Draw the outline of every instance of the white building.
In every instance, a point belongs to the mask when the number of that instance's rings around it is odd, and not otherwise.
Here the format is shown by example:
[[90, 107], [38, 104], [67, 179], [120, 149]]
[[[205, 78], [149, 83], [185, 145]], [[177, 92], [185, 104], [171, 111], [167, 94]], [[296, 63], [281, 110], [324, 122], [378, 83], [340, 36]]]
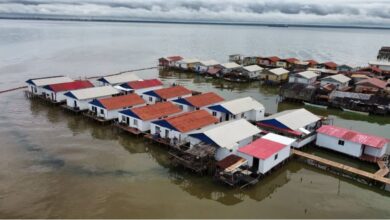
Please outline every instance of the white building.
[[44, 90], [43, 89], [44, 86], [54, 84], [70, 82], [73, 82], [74, 80], [68, 77], [62, 76], [54, 76], [52, 77], [47, 77], [30, 79], [26, 81], [28, 87], [28, 91], [35, 95], [43, 95]]
[[89, 102], [89, 111], [95, 115], [96, 117], [105, 119], [106, 120], [110, 120], [117, 119], [119, 111], [130, 108], [144, 106], [146, 105], [145, 101], [138, 95], [133, 93], [133, 94], [124, 95], [105, 98], [95, 99], [93, 101]]
[[45, 94], [46, 98], [51, 100], [52, 102], [57, 103], [65, 102], [66, 100], [66, 96], [65, 98], [64, 94], [69, 91], [81, 89], [94, 87], [94, 86], [90, 81], [86, 80], [75, 80], [77, 81], [62, 83], [47, 85], [43, 87], [43, 94]]
[[201, 109], [205, 109], [210, 106], [213, 105], [220, 103], [224, 101], [224, 98], [221, 97], [217, 94], [213, 92], [207, 92], [209, 93], [205, 93], [185, 98], [181, 98], [171, 101], [175, 104], [179, 105], [182, 110], [185, 111], [192, 111]]
[[157, 102], [167, 101], [171, 101], [180, 98], [184, 98], [192, 96], [192, 91], [182, 86], [171, 86], [173, 87], [159, 89], [146, 92], [145, 92], [141, 95], [148, 104], [154, 104]]
[[351, 156], [368, 160], [375, 161], [383, 157], [386, 153], [389, 140], [385, 138], [367, 134], [339, 127], [327, 125], [324, 125], [317, 130], [317, 134], [316, 145], [325, 148], [329, 149], [346, 154]]
[[285, 160], [290, 156], [291, 146], [295, 141], [295, 139], [290, 138], [275, 134], [271, 133], [266, 135], [245, 146], [238, 149], [237, 155], [244, 158], [248, 161], [248, 165], [254, 170], [261, 174], [266, 174], [270, 170]]
[[78, 90], [70, 91], [64, 94], [66, 97], [66, 101], [67, 107], [79, 111], [88, 110], [89, 104], [93, 99], [108, 97], [119, 94], [119, 91], [111, 86], [103, 86], [101, 87], [95, 87], [83, 89]]
[[99, 81], [101, 85], [109, 85], [113, 86], [128, 82], [132, 81], [141, 80], [142, 80], [140, 77], [133, 73], [122, 73], [122, 74], [107, 76], [100, 78], [96, 81]]
[[189, 143], [188, 134], [193, 131], [215, 124], [219, 121], [205, 110], [198, 110], [196, 111], [188, 112], [166, 118], [161, 120], [151, 122], [151, 128], [150, 133], [155, 137], [161, 138], [169, 140], [172, 145], [180, 145], [184, 144]]
[[241, 67], [242, 66], [234, 62], [228, 62], [230, 63], [225, 63], [218, 65], [223, 69], [221, 70], [222, 74], [226, 74], [232, 72], [234, 70], [240, 69]]
[[384, 61], [385, 60], [381, 61], [370, 61], [369, 64], [371, 67], [376, 67], [382, 70], [386, 71], [390, 71], [390, 62]]
[[175, 67], [181, 69], [185, 70], [189, 70], [194, 67], [196, 67], [194, 66], [200, 63], [200, 60], [196, 58], [185, 58], [176, 62], [175, 63]]
[[199, 63], [195, 64], [195, 71], [200, 73], [204, 73], [208, 71], [211, 67], [214, 67], [218, 65], [219, 64], [221, 64], [218, 61], [214, 60], [206, 60], [204, 61], [200, 61]]
[[125, 83], [116, 86], [114, 87], [122, 91], [122, 93], [126, 94], [131, 93], [135, 93], [139, 95], [141, 95], [146, 92], [163, 88], [163, 84], [160, 80], [156, 79], [149, 79], [145, 80], [138, 80]]
[[316, 82], [317, 78], [319, 75], [316, 73], [312, 71], [303, 71], [305, 72], [301, 72], [294, 74], [290, 75], [289, 78], [289, 82], [292, 83], [310, 84], [314, 84]]
[[221, 121], [227, 121], [233, 119], [238, 119], [243, 118], [249, 121], [258, 121], [264, 118], [265, 110], [264, 106], [262, 104], [251, 97], [243, 97], [245, 98], [240, 98], [224, 102], [223, 103], [211, 106], [207, 109], [212, 115], [216, 117]]
[[348, 87], [350, 79], [350, 78], [342, 74], [337, 74], [335, 75], [334, 75], [322, 78], [323, 79], [320, 79], [321, 86], [324, 86], [330, 84], [334, 85], [335, 87], [339, 89], [344, 89], [342, 88]]
[[257, 65], [250, 65], [248, 66], [244, 66], [242, 69], [242, 74], [246, 76], [247, 78], [252, 79], [259, 79], [260, 75], [263, 70], [263, 68]]
[[189, 134], [189, 139], [191, 147], [200, 143], [208, 144], [217, 147], [217, 150], [215, 154], [215, 157], [217, 161], [221, 160], [231, 154], [233, 154], [241, 147], [246, 145], [250, 143], [254, 140], [254, 136], [260, 133], [262, 131], [244, 119], [240, 119], [236, 120], [228, 121], [204, 128], [206, 129], [197, 130]]
[[182, 112], [180, 108], [176, 105], [170, 102], [160, 102], [155, 104], [141, 107], [137, 107], [130, 109], [124, 110], [119, 112], [118, 120], [121, 124], [126, 126], [137, 130], [142, 132], [146, 132], [150, 130], [150, 126], [151, 122], [157, 120], [171, 116]]
[[298, 109], [288, 110], [274, 114], [259, 121], [257, 125], [263, 129], [273, 132], [281, 133], [286, 136], [292, 137], [298, 140], [291, 145], [296, 148], [300, 148], [315, 140], [315, 133], [316, 129], [320, 126], [321, 122], [321, 118], [306, 110], [302, 108]]

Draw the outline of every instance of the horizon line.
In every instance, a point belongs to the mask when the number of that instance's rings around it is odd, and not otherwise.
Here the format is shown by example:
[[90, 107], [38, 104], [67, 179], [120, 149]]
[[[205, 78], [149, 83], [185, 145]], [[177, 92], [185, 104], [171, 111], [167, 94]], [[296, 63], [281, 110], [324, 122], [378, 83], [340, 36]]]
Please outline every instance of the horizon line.
[[64, 21], [87, 22], [93, 22], [132, 23], [140, 23], [173, 24], [206, 25], [221, 25], [244, 26], [253, 26], [274, 27], [285, 28], [292, 27], [319, 28], [356, 29], [363, 29], [390, 30], [390, 27], [380, 26], [349, 25], [315, 24], [299, 24], [277, 23], [265, 23], [243, 22], [233, 22], [211, 21], [189, 21], [181, 20], [183, 21], [163, 20], [157, 20], [135, 19], [114, 19], [92, 18], [80, 18], [48, 17], [23, 17], [1, 16], [0, 14], [0, 20], [25, 20], [58, 21]]

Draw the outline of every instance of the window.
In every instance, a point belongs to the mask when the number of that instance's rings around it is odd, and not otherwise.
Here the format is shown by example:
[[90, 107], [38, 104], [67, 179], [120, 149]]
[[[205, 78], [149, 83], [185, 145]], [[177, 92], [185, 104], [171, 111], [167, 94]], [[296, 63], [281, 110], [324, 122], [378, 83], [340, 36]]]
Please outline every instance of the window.
[[126, 118], [123, 114], [122, 117], [122, 121], [126, 121]]
[[183, 106], [182, 105], [178, 105], [181, 110], [183, 110]]
[[275, 160], [279, 159], [278, 158], [278, 154], [275, 154], [274, 159]]
[[212, 114], [213, 116], [217, 116], [217, 112], [213, 111]]
[[338, 143], [338, 145], [344, 146], [344, 141], [343, 140], [339, 140]]
[[245, 114], [243, 112], [241, 115], [241, 118], [244, 118], [245, 116]]
[[236, 115], [232, 115], [232, 118], [235, 119], [236, 119]]
[[138, 121], [139, 120], [135, 119], [134, 118], [133, 123], [135, 126], [138, 126]]
[[153, 100], [153, 98], [151, 97], [149, 97], [149, 101], [152, 102]]
[[156, 129], [156, 133], [160, 133], [161, 132], [161, 128], [158, 126], [156, 126], [155, 131]]
[[104, 114], [104, 109], [100, 109], [100, 113], [103, 114]]

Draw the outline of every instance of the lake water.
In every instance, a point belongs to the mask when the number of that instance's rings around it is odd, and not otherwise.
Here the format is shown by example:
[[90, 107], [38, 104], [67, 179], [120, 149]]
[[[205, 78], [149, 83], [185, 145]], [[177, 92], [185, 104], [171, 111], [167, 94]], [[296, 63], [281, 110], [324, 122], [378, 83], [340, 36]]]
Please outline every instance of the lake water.
[[[256, 186], [242, 190], [230, 188], [214, 182], [209, 176], [200, 177], [170, 165], [166, 149], [119, 132], [109, 126], [103, 126], [48, 105], [26, 99], [19, 90], [0, 95], [0, 208], [0, 217], [5, 218], [235, 218], [390, 218], [390, 194], [376, 186], [370, 186], [324, 172], [294, 160], [265, 178]], [[285, 28], [234, 26], [80, 22], [17, 21], [0, 20], [0, 90], [22, 85], [26, 78], [63, 74], [75, 77], [109, 74], [124, 70], [155, 66], [158, 57], [173, 54], [226, 61], [228, 53], [240, 53], [258, 55], [277, 55], [283, 57], [295, 56], [302, 59], [332, 60], [338, 63], [362, 65], [375, 58], [378, 49], [388, 43], [390, 31], [382, 30]], [[155, 70], [140, 71], [139, 76], [146, 78], [158, 77], [167, 85], [174, 82], [199, 91], [214, 91], [229, 99], [250, 95], [264, 104], [269, 113], [302, 106], [295, 104], [277, 104], [278, 88], [260, 86], [257, 82], [245, 84], [228, 83], [220, 80], [209, 80], [199, 76], [169, 71]], [[333, 118], [334, 124], [390, 138], [390, 119], [386, 117], [353, 115], [335, 110], [308, 109], [315, 113]], [[370, 171], [376, 168], [330, 152], [313, 150], [317, 154], [333, 158]]]

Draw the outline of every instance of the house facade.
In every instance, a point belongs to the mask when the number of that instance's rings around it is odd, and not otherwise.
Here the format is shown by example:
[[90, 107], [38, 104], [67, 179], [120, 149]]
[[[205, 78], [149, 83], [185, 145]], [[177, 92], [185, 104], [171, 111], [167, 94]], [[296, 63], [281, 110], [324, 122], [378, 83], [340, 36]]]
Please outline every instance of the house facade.
[[316, 82], [317, 78], [319, 75], [312, 71], [303, 71], [305, 72], [300, 72], [293, 74], [289, 76], [289, 83], [293, 83], [308, 84], [313, 84]]
[[105, 119], [106, 120], [114, 120], [118, 119], [119, 110], [120, 111], [130, 108], [144, 106], [146, 105], [146, 102], [138, 95], [133, 93], [133, 94], [124, 95], [112, 97], [95, 99], [90, 102], [89, 103], [89, 112], [96, 116], [96, 117]]
[[80, 111], [88, 110], [89, 106], [89, 102], [90, 102], [94, 99], [100, 98], [111, 97], [114, 95], [118, 95], [120, 92], [116, 89], [111, 86], [103, 86], [101, 87], [95, 87], [76, 90], [67, 92], [63, 95], [66, 97], [66, 104], [68, 108]]
[[275, 69], [270, 69], [264, 70], [260, 76], [261, 79], [267, 83], [273, 83], [278, 84], [284, 82], [286, 82], [288, 79], [289, 71], [283, 68], [273, 68]]
[[263, 70], [263, 68], [257, 65], [251, 65], [249, 66], [244, 66], [242, 69], [242, 74], [248, 78], [251, 79], [259, 79], [261, 74]]
[[261, 103], [250, 97], [243, 97], [245, 98], [240, 98], [228, 101], [215, 105], [208, 107], [207, 110], [214, 116], [218, 118], [220, 122], [243, 118], [249, 121], [255, 122], [260, 120], [264, 118], [265, 110], [264, 106]]
[[320, 82], [321, 86], [324, 86], [329, 84], [333, 85], [337, 88], [339, 89], [343, 89], [347, 87], [348, 87], [349, 83], [351, 80], [352, 79], [342, 74], [335, 74], [337, 75], [333, 75], [320, 79]]
[[246, 159], [248, 161], [248, 165], [256, 172], [261, 174], [265, 174], [273, 168], [287, 159], [291, 154], [290, 152], [292, 143], [294, 143], [295, 139], [290, 138], [275, 134], [271, 133], [266, 135], [245, 146], [238, 149], [237, 154], [239, 156]]
[[46, 98], [51, 100], [52, 102], [59, 103], [67, 101], [66, 100], [66, 96], [65, 98], [64, 94], [69, 91], [81, 89], [94, 87], [94, 86], [90, 81], [86, 80], [77, 80], [73, 82], [60, 83], [56, 84], [47, 85], [43, 87], [43, 93], [45, 94]]
[[176, 105], [170, 102], [160, 102], [155, 104], [123, 110], [118, 113], [118, 119], [119, 123], [130, 128], [135, 129], [144, 133], [150, 130], [150, 125], [152, 121], [158, 120], [181, 113], [181, 109]]
[[375, 161], [383, 157], [387, 150], [389, 140], [385, 138], [367, 134], [344, 128], [328, 125], [324, 125], [317, 130], [317, 135], [316, 144], [317, 146], [325, 148], [355, 157], [364, 159], [366, 158], [371, 161]]
[[187, 112], [160, 120], [154, 121], [151, 124], [151, 128], [150, 133], [154, 136], [152, 137], [161, 138], [167, 140], [173, 145], [180, 145], [184, 144], [189, 143], [188, 136], [189, 132], [209, 126], [214, 124], [219, 121], [205, 110], [199, 110], [191, 112]]

